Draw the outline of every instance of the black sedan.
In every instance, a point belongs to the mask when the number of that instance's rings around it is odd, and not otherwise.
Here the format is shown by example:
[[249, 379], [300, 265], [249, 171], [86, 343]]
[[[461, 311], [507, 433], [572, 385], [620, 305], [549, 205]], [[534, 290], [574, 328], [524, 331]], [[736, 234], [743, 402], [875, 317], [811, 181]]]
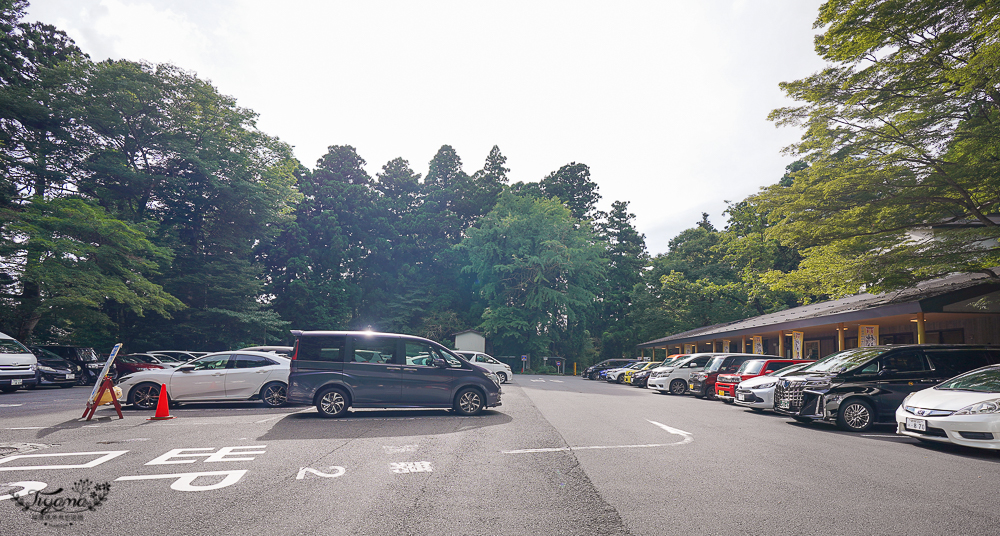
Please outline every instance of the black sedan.
[[79, 366], [62, 358], [56, 354], [43, 348], [31, 347], [30, 349], [37, 359], [36, 373], [36, 380], [35, 385], [28, 385], [26, 389], [33, 389], [37, 386], [46, 385], [58, 386], [64, 388], [72, 387], [78, 383], [82, 371]]

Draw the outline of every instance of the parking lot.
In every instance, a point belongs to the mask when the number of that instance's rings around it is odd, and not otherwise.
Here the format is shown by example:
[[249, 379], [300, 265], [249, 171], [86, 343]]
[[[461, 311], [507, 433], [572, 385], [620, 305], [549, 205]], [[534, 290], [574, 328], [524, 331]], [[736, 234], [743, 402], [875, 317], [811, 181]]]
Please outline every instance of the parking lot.
[[944, 446], [926, 446], [883, 425], [865, 434], [846, 433], [826, 424], [804, 425], [770, 413], [760, 414], [715, 402], [569, 377], [520, 375], [504, 387], [503, 405], [471, 418], [440, 410], [353, 411], [344, 419], [321, 419], [312, 407], [265, 408], [258, 402], [188, 404], [171, 410], [171, 421], [146, 421], [152, 413], [127, 409], [122, 421], [105, 405], [91, 423], [79, 420], [90, 388], [25, 390], [0, 396], [1, 483], [9, 483], [0, 495], [35, 486], [69, 489], [82, 479], [109, 484], [105, 499], [91, 511], [42, 520], [7, 497], [1, 534], [191, 534], [302, 533], [329, 534], [813, 534], [991, 534], [999, 524], [995, 476], [1000, 458], [991, 452]]

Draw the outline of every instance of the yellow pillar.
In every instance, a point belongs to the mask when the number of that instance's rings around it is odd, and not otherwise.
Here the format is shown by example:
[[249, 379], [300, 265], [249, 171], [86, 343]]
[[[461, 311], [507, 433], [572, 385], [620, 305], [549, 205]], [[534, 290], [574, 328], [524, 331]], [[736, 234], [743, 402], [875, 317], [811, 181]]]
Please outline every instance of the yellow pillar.
[[778, 356], [784, 358], [785, 356], [785, 334], [784, 330], [779, 330], [778, 341]]
[[838, 323], [838, 350], [843, 351], [846, 345], [845, 340], [845, 328], [844, 323]]
[[917, 343], [922, 344], [926, 343], [925, 316], [924, 312], [919, 312], [917, 315]]
[[741, 353], [746, 353], [746, 336], [744, 335], [742, 336], [741, 347]]

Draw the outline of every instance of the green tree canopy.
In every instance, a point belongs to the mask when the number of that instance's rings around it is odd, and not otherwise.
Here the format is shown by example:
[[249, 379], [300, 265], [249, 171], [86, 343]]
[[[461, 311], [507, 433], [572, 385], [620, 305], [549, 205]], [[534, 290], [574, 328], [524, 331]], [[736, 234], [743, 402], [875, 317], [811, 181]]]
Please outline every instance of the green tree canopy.
[[829, 0], [822, 6], [815, 27], [824, 30], [816, 39], [816, 50], [831, 65], [810, 77], [780, 85], [799, 105], [775, 110], [770, 117], [780, 125], [802, 125], [806, 134], [788, 150], [810, 165], [795, 173], [791, 187], [777, 185], [766, 190], [760, 198], [778, 224], [768, 232], [785, 244], [801, 249], [805, 258], [797, 272], [784, 277], [773, 273], [775, 285], [836, 296], [867, 290], [889, 290], [957, 271], [981, 271], [1000, 264], [1000, 226], [996, 220], [1000, 198], [1000, 3], [983, 0]]
[[579, 221], [561, 204], [553, 200], [537, 199], [504, 192], [494, 209], [470, 230], [460, 246], [468, 253], [469, 263], [465, 270], [476, 275], [488, 307], [483, 314], [481, 328], [493, 338], [500, 351], [530, 353], [534, 356], [558, 354], [563, 350], [558, 343], [580, 344], [580, 333], [586, 329], [586, 321], [592, 315], [596, 296], [594, 290], [605, 273], [600, 251], [589, 223]]

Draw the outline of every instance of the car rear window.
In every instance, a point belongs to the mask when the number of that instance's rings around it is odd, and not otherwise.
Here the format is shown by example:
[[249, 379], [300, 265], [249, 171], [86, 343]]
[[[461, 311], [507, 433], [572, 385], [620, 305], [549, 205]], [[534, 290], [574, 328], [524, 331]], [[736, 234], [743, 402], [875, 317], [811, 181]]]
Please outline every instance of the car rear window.
[[299, 338], [297, 343], [298, 347], [296, 360], [343, 362], [345, 341], [346, 337], [342, 336], [310, 336]]

